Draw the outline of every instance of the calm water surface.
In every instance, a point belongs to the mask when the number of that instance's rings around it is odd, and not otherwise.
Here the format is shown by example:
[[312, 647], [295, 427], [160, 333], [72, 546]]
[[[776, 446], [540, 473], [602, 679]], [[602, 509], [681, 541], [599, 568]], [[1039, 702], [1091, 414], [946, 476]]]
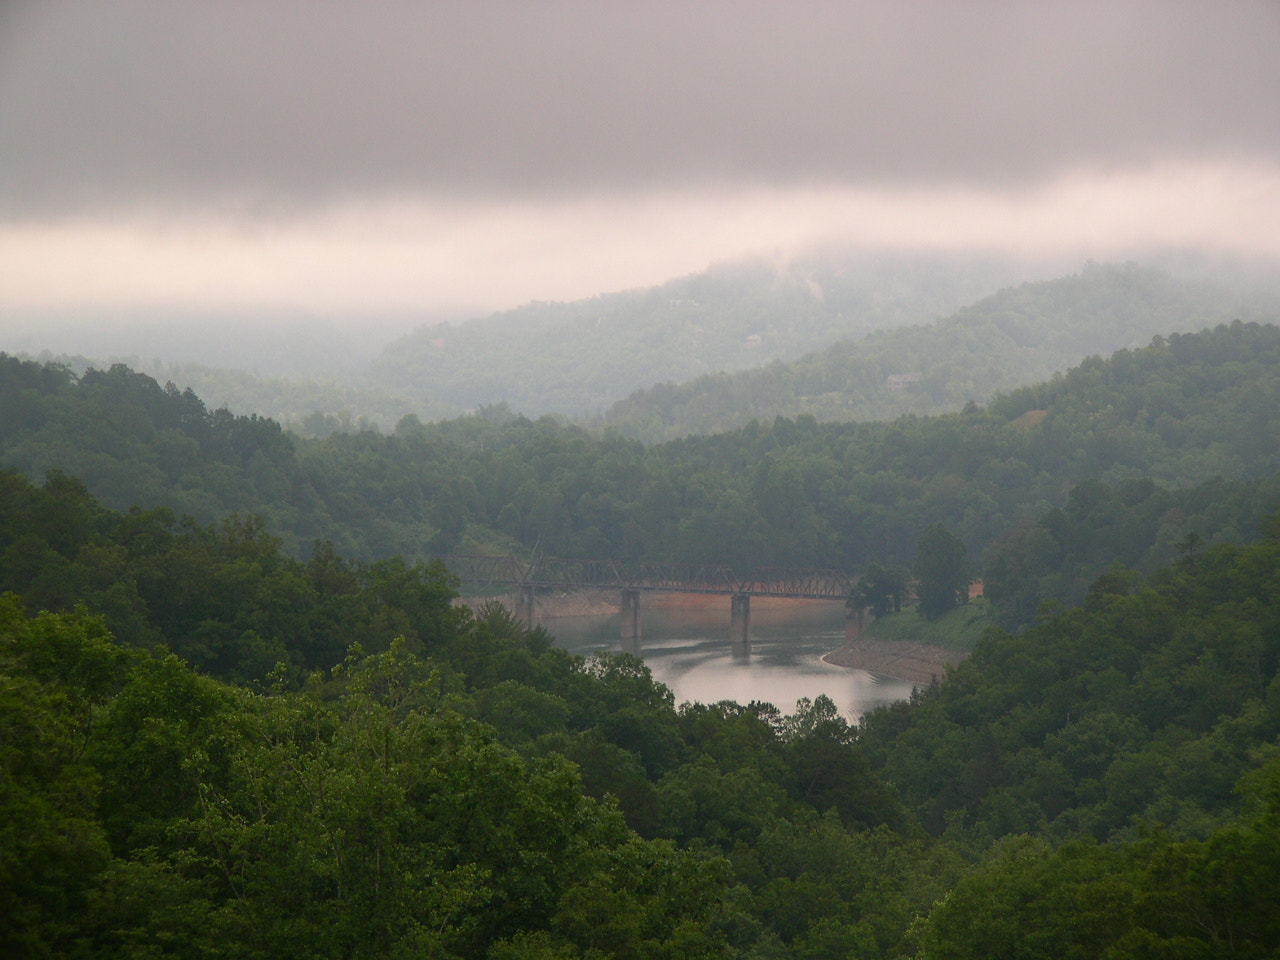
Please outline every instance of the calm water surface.
[[826, 610], [810, 615], [752, 613], [752, 641], [745, 652], [730, 642], [728, 607], [723, 611], [646, 610], [643, 614], [643, 639], [638, 643], [621, 640], [619, 616], [544, 618], [539, 621], [564, 649], [587, 656], [600, 651], [629, 652], [641, 656], [657, 680], [672, 689], [676, 703], [731, 700], [746, 704], [754, 700], [770, 702], [785, 713], [794, 712], [797, 700], [827, 694], [850, 721], [879, 705], [910, 697], [912, 684], [826, 663], [820, 658], [843, 644], [843, 612]]

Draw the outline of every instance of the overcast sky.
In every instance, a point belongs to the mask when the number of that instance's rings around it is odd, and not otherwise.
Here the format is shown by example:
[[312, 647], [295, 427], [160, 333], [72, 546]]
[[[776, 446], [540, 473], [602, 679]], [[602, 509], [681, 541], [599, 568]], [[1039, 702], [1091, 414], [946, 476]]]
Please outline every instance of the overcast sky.
[[1280, 257], [1280, 2], [914, 2], [854, 3], [468, 2], [464, 3], [0, 1], [0, 315], [14, 318], [36, 311], [147, 308], [300, 309], [326, 315], [485, 310], [647, 284], [745, 254], [787, 255], [824, 242], [931, 249], [978, 248], [1105, 258], [1154, 244]]

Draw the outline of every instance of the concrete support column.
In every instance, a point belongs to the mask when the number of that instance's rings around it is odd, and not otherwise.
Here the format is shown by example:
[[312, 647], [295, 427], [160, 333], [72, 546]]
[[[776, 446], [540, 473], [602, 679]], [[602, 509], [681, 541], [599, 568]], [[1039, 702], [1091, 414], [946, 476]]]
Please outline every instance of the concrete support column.
[[864, 618], [865, 610], [860, 607], [856, 609], [846, 607], [845, 616], [845, 638], [846, 642], [854, 640], [864, 630]]
[[530, 627], [535, 626], [534, 615], [535, 590], [531, 585], [520, 585], [517, 587], [515, 616]]
[[750, 594], [733, 594], [731, 600], [731, 640], [734, 645], [746, 645], [750, 639]]
[[640, 591], [636, 589], [623, 589], [621, 593], [621, 639], [626, 640], [638, 640], [641, 636], [640, 605]]

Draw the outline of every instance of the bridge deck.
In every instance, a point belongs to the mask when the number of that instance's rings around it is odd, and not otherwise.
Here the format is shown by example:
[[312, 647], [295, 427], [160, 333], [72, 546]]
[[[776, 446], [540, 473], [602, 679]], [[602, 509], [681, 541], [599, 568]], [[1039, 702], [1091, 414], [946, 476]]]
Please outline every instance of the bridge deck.
[[643, 562], [630, 565], [615, 561], [544, 559], [525, 561], [510, 557], [493, 557], [466, 555], [447, 555], [438, 558], [463, 582], [541, 588], [613, 588], [624, 590], [680, 592], [816, 599], [845, 599], [858, 579], [843, 571], [818, 569], [758, 568], [741, 577], [727, 566]]

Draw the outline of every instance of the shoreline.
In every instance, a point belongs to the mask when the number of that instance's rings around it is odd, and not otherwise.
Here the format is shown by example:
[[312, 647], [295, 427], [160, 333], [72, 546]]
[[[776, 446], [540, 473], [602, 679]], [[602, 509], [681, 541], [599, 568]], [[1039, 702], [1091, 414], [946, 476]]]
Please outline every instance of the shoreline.
[[958, 664], [967, 658], [968, 654], [911, 641], [892, 641], [858, 638], [823, 656], [824, 661], [836, 666], [861, 669], [874, 674], [923, 685], [944, 679], [947, 668]]
[[[967, 654], [913, 641], [895, 641], [859, 637], [824, 655], [822, 660], [835, 666], [862, 670], [885, 677], [922, 685], [944, 678], [947, 667], [963, 662]], [[618, 591], [608, 588], [588, 588], [571, 591], [546, 591], [536, 596], [536, 621], [609, 616], [617, 616], [619, 609]], [[679, 611], [695, 616], [708, 614], [728, 616], [727, 597], [716, 595], [653, 592], [645, 594], [644, 607], [652, 610]], [[843, 603], [836, 601], [789, 600], [778, 598], [759, 598], [752, 611], [765, 618], [814, 609], [815, 604], [836, 604], [842, 609]], [[514, 610], [515, 598], [510, 592], [486, 597], [460, 598], [454, 602], [477, 610], [487, 600], [496, 600]]]

